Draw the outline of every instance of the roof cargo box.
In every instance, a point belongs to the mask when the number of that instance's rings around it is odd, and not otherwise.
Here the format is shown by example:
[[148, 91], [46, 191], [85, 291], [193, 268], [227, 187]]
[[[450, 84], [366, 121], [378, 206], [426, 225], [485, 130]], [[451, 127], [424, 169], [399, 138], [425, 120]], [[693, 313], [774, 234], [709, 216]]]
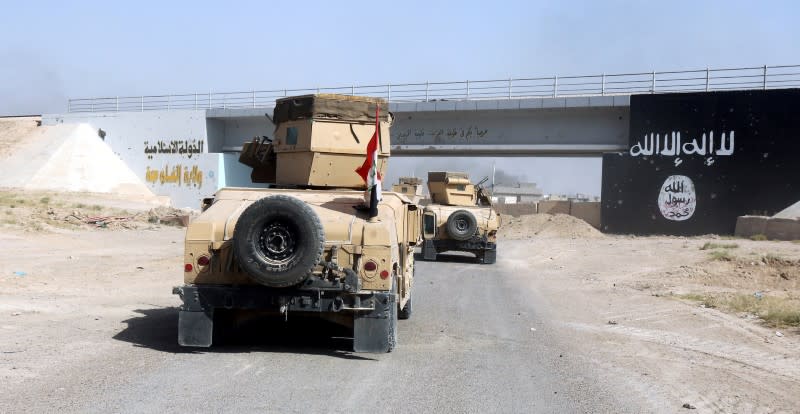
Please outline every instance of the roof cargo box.
[[469, 206], [476, 204], [476, 195], [475, 186], [470, 183], [468, 174], [460, 172], [428, 172], [428, 186], [431, 199], [433, 203], [446, 205]]

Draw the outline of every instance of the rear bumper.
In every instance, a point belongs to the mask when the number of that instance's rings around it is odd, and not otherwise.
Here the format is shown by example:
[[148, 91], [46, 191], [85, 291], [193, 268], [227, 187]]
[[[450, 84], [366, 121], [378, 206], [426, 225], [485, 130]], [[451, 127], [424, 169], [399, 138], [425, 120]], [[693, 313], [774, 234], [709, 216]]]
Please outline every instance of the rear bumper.
[[173, 293], [179, 295], [183, 302], [179, 312], [178, 325], [178, 342], [181, 346], [208, 347], [212, 345], [213, 338], [215, 309], [246, 309], [273, 310], [285, 314], [290, 311], [311, 312], [343, 312], [353, 318], [354, 340], [354, 350], [361, 352], [386, 352], [394, 346], [394, 334], [391, 330], [396, 329], [395, 325], [388, 323], [397, 311], [397, 302], [396, 295], [390, 292], [354, 292], [322, 290], [299, 290], [271, 289], [259, 286], [201, 285], [185, 285], [173, 288]]
[[180, 310], [190, 312], [213, 312], [213, 309], [249, 309], [272, 310], [284, 313], [289, 311], [312, 312], [371, 312], [385, 304], [395, 300], [390, 292], [375, 292], [371, 291], [349, 292], [337, 290], [329, 290], [317, 289], [311, 290], [289, 289], [273, 289], [260, 286], [200, 285], [186, 285], [173, 288], [173, 294], [177, 294], [183, 302]]
[[449, 240], [425, 240], [424, 244], [433, 248], [438, 252], [451, 251], [465, 251], [472, 252], [481, 251], [496, 250], [496, 243], [492, 242], [489, 242], [484, 238], [477, 236], [465, 241]]
[[496, 243], [487, 241], [484, 237], [477, 236], [465, 241], [447, 240], [425, 240], [423, 244], [422, 251], [423, 259], [433, 261], [437, 259], [438, 253], [449, 251], [459, 251], [472, 253], [476, 255], [480, 262], [490, 264], [496, 262]]

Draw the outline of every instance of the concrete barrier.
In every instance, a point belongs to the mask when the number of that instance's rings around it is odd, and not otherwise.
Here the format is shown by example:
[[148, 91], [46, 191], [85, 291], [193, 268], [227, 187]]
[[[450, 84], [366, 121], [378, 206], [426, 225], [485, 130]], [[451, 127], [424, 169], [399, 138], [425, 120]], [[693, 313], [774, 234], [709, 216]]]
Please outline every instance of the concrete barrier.
[[516, 217], [523, 215], [537, 214], [537, 203], [526, 203], [504, 204], [499, 203], [494, 205], [495, 210], [500, 214], [509, 215]]
[[578, 202], [562, 200], [556, 201], [541, 201], [537, 203], [494, 204], [495, 210], [501, 214], [517, 217], [524, 215], [537, 214], [567, 214], [583, 220], [595, 228], [600, 229], [601, 225], [601, 206], [600, 202]]
[[775, 240], [800, 240], [800, 220], [796, 219], [774, 218], [770, 218], [766, 224], [766, 235], [768, 239]]
[[601, 206], [600, 202], [571, 202], [569, 214], [585, 221], [596, 229], [600, 229], [601, 225]]
[[771, 240], [800, 240], [800, 219], [791, 219], [760, 216], [740, 216], [737, 220], [735, 232], [735, 236], [748, 238], [757, 235], [762, 235]]
[[567, 200], [560, 200], [556, 201], [552, 200], [546, 201], [540, 201], [538, 204], [538, 213], [557, 214], [570, 214], [570, 208], [571, 202]]
[[766, 235], [766, 224], [769, 217], [763, 216], [741, 216], [737, 218], [734, 236], [748, 238], [757, 235]]

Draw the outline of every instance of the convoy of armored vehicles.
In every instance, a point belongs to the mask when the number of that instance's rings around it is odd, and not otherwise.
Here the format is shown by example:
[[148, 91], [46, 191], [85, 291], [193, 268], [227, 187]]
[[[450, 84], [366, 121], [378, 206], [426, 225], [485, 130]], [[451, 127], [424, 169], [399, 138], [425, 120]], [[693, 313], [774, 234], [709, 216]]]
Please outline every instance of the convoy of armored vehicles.
[[455, 172], [428, 172], [428, 185], [431, 203], [424, 207], [423, 224], [423, 239], [422, 254], [425, 260], [436, 260], [438, 253], [449, 251], [459, 251], [473, 253], [482, 264], [493, 264], [496, 260], [496, 244], [497, 232], [501, 224], [499, 216], [492, 206], [491, 199], [480, 185], [475, 185], [471, 183], [467, 174]]
[[221, 310], [253, 310], [286, 315], [291, 312], [313, 313], [352, 330], [354, 352], [390, 352], [397, 344], [397, 320], [411, 317], [415, 249], [422, 245], [424, 258], [431, 258], [431, 251], [460, 250], [474, 252], [485, 264], [495, 261], [495, 239], [499, 221], [483, 191], [472, 186], [463, 174], [431, 173], [428, 184], [435, 203], [421, 209], [420, 179], [400, 181], [407, 191], [384, 192], [377, 204], [376, 188], [367, 189], [363, 177], [356, 173], [371, 149], [379, 178], [386, 172], [389, 154], [389, 129], [392, 118], [383, 99], [323, 94], [278, 99], [271, 119], [275, 125], [274, 135], [244, 144], [239, 161], [252, 168], [251, 181], [270, 184], [269, 188], [222, 188], [212, 198], [204, 199], [201, 214], [187, 227], [184, 263], [184, 285], [175, 288], [183, 303], [179, 312], [178, 341], [181, 346], [211, 347], [216, 313]]

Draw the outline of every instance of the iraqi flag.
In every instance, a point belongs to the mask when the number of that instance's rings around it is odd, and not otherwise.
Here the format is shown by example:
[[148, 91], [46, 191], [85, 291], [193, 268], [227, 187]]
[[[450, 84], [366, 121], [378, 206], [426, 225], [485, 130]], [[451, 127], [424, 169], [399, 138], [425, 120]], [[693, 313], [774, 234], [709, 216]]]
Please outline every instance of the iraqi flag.
[[367, 189], [372, 191], [370, 202], [381, 200], [381, 182], [382, 178], [377, 166], [378, 156], [378, 150], [380, 130], [379, 111], [379, 104], [376, 110], [376, 114], [375, 131], [368, 143], [366, 158], [362, 166], [355, 170], [367, 184]]

